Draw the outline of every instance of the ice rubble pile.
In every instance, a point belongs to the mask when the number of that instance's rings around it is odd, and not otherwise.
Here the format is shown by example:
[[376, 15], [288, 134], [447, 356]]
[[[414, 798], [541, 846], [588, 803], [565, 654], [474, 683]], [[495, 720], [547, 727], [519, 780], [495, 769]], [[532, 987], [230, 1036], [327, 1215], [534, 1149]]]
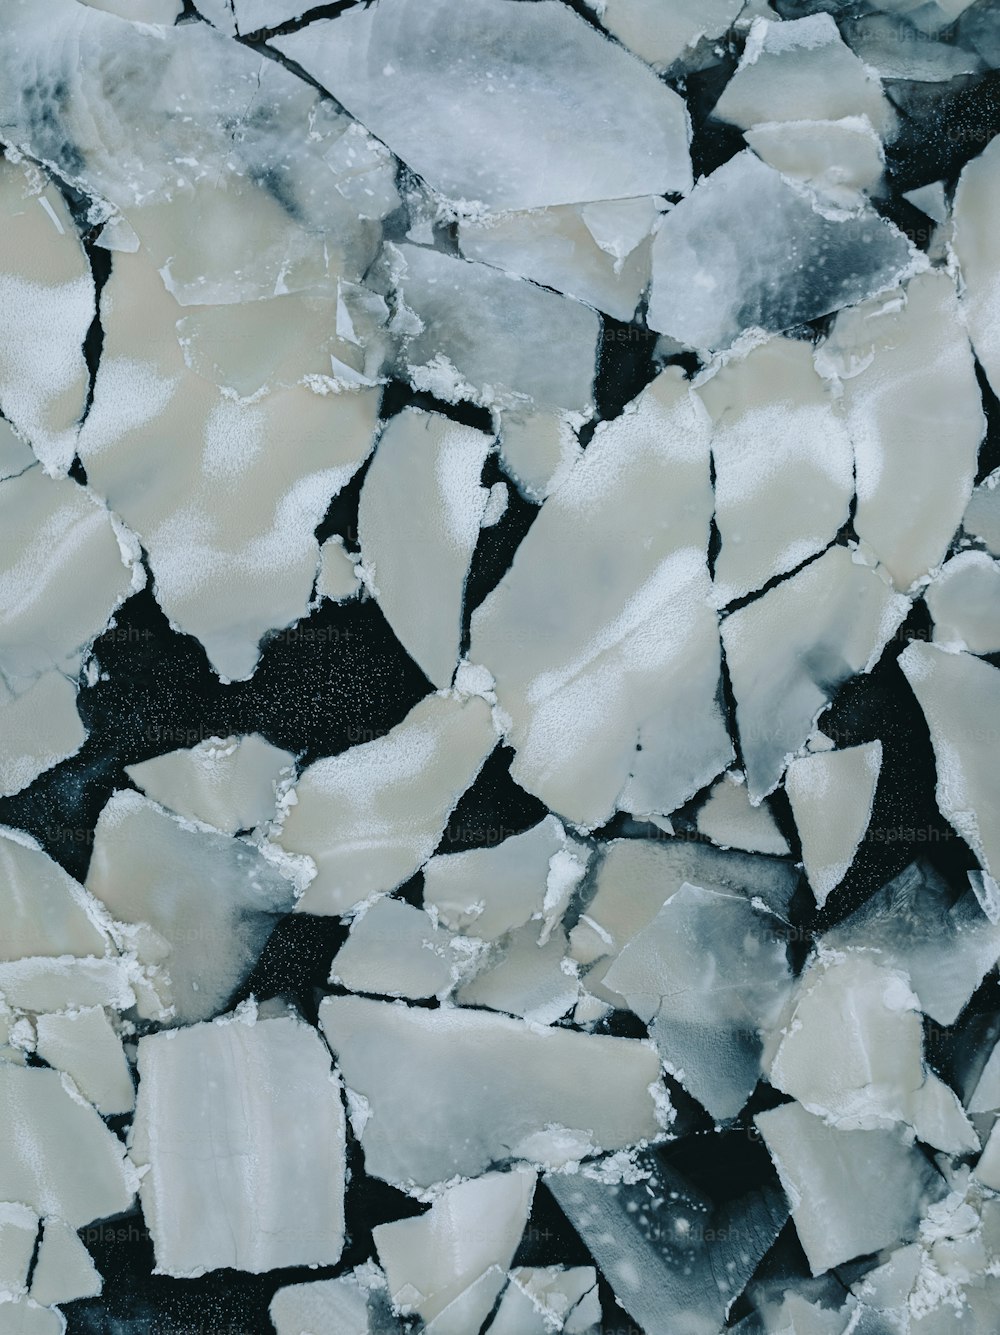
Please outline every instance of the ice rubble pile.
[[[255, 732], [111, 758], [121, 779], [96, 819], [88, 872], [77, 881], [27, 829], [0, 828], [0, 1328], [15, 1335], [63, 1331], [65, 1303], [93, 1312], [103, 1282], [80, 1230], [141, 1209], [160, 1275], [188, 1283], [210, 1271], [317, 1270], [310, 1282], [272, 1277], [269, 1314], [277, 1335], [598, 1335], [628, 1318], [647, 1335], [996, 1335], [1000, 1309], [1000, 1025], [961, 1028], [1000, 960], [1000, 784], [1000, 476], [984, 410], [1000, 391], [1000, 137], [953, 130], [945, 163], [935, 118], [989, 85], [1000, 62], [996, 0], [879, 0], [861, 5], [723, 0], [389, 0], [308, 11], [288, 0], [0, 0], [0, 797], [26, 793], [88, 740], [76, 697], [105, 670], [92, 646], [144, 588], [226, 684], [251, 680], [268, 636], [353, 599], [372, 600], [425, 683], [423, 698], [386, 729], [310, 762]], [[874, 671], [928, 730], [939, 811], [969, 855], [961, 873], [909, 858], [872, 885], [854, 875], [900, 800], [899, 733], [844, 740], [827, 711]], [[341, 920], [343, 930], [312, 1018], [282, 995], [238, 999], [276, 924], [289, 914]], [[545, 814], [457, 852], [441, 837], [497, 746], [509, 748], [512, 778]], [[351, 1211], [374, 1179], [411, 1198], [365, 1231]], [[642, 367], [625, 406], [615, 406], [616, 339], [639, 348]], [[499, 533], [511, 552], [487, 588], [469, 576]], [[354, 527], [320, 530], [334, 498], [357, 507]], [[723, 1184], [703, 1171], [714, 1146], [742, 1167]], [[975, 1036], [935, 1059], [931, 1034]]]

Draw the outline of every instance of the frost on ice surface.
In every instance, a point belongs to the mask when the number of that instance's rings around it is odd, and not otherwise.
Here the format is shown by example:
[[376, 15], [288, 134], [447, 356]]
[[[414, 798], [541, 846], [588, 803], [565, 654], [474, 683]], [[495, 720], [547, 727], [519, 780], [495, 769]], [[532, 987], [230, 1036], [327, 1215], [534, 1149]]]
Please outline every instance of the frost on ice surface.
[[896, 1130], [838, 1130], [793, 1102], [757, 1115], [755, 1119], [789, 1199], [796, 1230], [814, 1275], [852, 1259], [913, 1238], [924, 1205], [944, 1193], [944, 1183], [927, 1159]]
[[853, 490], [853, 453], [846, 425], [814, 367], [811, 343], [778, 338], [753, 348], [743, 360], [727, 360], [698, 390], [713, 421], [712, 452], [715, 470], [715, 520], [722, 541], [714, 572], [716, 598], [720, 607], [761, 587], [774, 576], [786, 572], [827, 547], [847, 518]]
[[272, 745], [257, 733], [240, 737], [210, 738], [189, 749], [178, 750], [126, 768], [126, 773], [147, 796], [180, 816], [209, 825], [226, 834], [252, 829], [274, 816], [276, 804], [276, 787], [281, 777], [290, 773], [295, 759], [290, 753]]
[[563, 4], [545, 0], [527, 6], [499, 0], [470, 0], [459, 7], [444, 0], [388, 0], [375, 6], [354, 8], [334, 19], [272, 41], [272, 45], [298, 63], [435, 190], [451, 200], [482, 203], [497, 211], [686, 191], [692, 184], [683, 101], [636, 58], [602, 37]]
[[620, 1149], [662, 1134], [652, 1087], [660, 1081], [657, 1055], [647, 1043], [536, 1027], [504, 1016], [454, 1009], [428, 1010], [352, 997], [327, 997], [320, 1006], [320, 1020], [349, 1090], [365, 1097], [372, 1111], [360, 1135], [368, 1172], [395, 1184], [428, 1187], [460, 1175], [474, 1176], [511, 1158], [550, 1167], [573, 1164], [602, 1150]]
[[986, 554], [978, 551], [961, 552], [945, 564], [926, 591], [925, 600], [934, 622], [933, 641], [947, 648], [966, 649], [978, 655], [1000, 653], [1000, 565]]
[[818, 717], [839, 685], [855, 674], [870, 671], [909, 607], [906, 599], [895, 593], [876, 571], [854, 559], [848, 548], [836, 546], [785, 582], [722, 621], [722, 638], [736, 701], [736, 714], [751, 799], [756, 802], [776, 787], [789, 759], [805, 744]]
[[[733, 754], [717, 700], [720, 652], [716, 618], [709, 605], [710, 584], [706, 556], [712, 502], [707, 423], [681, 377], [667, 370], [615, 421], [600, 425], [588, 449], [559, 488], [547, 500], [503, 580], [473, 615], [470, 660], [487, 666], [495, 679], [498, 701], [511, 720], [506, 736], [518, 751], [511, 771], [518, 782], [562, 815], [590, 829], [604, 822], [617, 808], [640, 814], [668, 814], [722, 770]], [[641, 547], [628, 539], [637, 527], [646, 535]]]
[[[726, 350], [750, 329], [779, 332], [896, 286], [919, 262], [905, 236], [869, 208], [852, 215], [834, 214], [749, 151], [731, 159], [697, 184], [692, 194], [668, 213], [654, 239], [652, 286], [648, 317], [650, 327], [696, 349]], [[760, 218], [752, 250], [745, 243], [746, 218]]]
[[714, 785], [706, 801], [697, 814], [697, 829], [715, 844], [725, 849], [732, 848], [780, 856], [788, 855], [789, 847], [765, 804], [753, 807], [750, 802], [745, 778], [737, 772], [730, 771]]
[[0, 678], [0, 718], [3, 730], [0, 734], [0, 793], [4, 796], [21, 792], [41, 774], [79, 751], [87, 736], [76, 707], [77, 685], [55, 670], [43, 674], [33, 686], [16, 694]]
[[352, 1275], [340, 1278], [293, 1285], [279, 1289], [271, 1301], [269, 1312], [276, 1335], [307, 1335], [334, 1332], [338, 1335], [376, 1335], [370, 1323], [368, 1300], [364, 1289]]
[[488, 955], [485, 964], [473, 978], [460, 987], [455, 997], [458, 1003], [465, 1006], [479, 1006], [516, 1015], [536, 1024], [551, 1024], [571, 1010], [578, 1000], [580, 989], [575, 970], [564, 968], [567, 940], [563, 931], [557, 928], [550, 936], [546, 929], [531, 923], [513, 932]]
[[307, 767], [294, 790], [295, 796], [278, 838], [282, 849], [311, 858], [317, 870], [297, 908], [305, 913], [341, 914], [376, 894], [392, 891], [404, 883], [433, 853], [449, 816], [465, 789], [471, 784], [496, 741], [490, 710], [482, 699], [432, 695], [420, 702], [401, 723], [384, 735]]
[[51, 1306], [101, 1294], [102, 1280], [84, 1246], [73, 1229], [65, 1221], [49, 1218], [45, 1222], [31, 1284], [31, 1297], [40, 1304]]
[[339, 535], [334, 535], [323, 544], [320, 553], [320, 570], [317, 578], [316, 593], [321, 598], [327, 598], [335, 602], [342, 602], [360, 592], [362, 586], [358, 573], [357, 558], [348, 553]]
[[[385, 1272], [392, 1301], [399, 1311], [420, 1315], [432, 1335], [461, 1335], [479, 1328], [492, 1309], [526, 1225], [535, 1186], [535, 1174], [522, 1168], [505, 1173], [493, 1173], [452, 1186], [421, 1216], [378, 1226], [373, 1232], [376, 1249]], [[463, 1324], [457, 1324], [448, 1310], [475, 1286], [475, 1292], [461, 1306]]]
[[492, 442], [489, 436], [435, 414], [409, 409], [392, 419], [383, 431], [362, 487], [358, 526], [362, 561], [374, 585], [379, 605], [403, 646], [436, 688], [450, 686], [459, 658], [465, 581], [484, 517], [489, 493], [479, 483]]
[[238, 1015], [144, 1038], [139, 1043], [140, 1087], [129, 1153], [138, 1167], [149, 1167], [140, 1185], [143, 1210], [155, 1246], [157, 1273], [191, 1278], [224, 1266], [256, 1273], [283, 1266], [334, 1265], [344, 1244], [345, 1122], [338, 1083], [327, 1052], [316, 1032], [293, 1017], [255, 1018]]
[[786, 774], [786, 789], [801, 842], [804, 867], [817, 905], [820, 909], [848, 871], [869, 824], [882, 762], [882, 744], [877, 741], [862, 746], [807, 755], [791, 761]]

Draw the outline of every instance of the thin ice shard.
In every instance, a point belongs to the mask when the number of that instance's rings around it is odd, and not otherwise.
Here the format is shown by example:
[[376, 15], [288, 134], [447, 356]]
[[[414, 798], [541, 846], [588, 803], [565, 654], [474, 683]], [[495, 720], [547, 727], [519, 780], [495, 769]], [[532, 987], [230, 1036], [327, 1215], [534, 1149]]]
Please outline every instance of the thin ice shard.
[[934, 579], [926, 592], [925, 599], [934, 622], [933, 641], [949, 649], [964, 649], [978, 655], [1000, 653], [1000, 564], [981, 551], [968, 551], [960, 553], [947, 562]]
[[88, 1252], [74, 1230], [65, 1221], [50, 1218], [45, 1221], [44, 1230], [32, 1278], [31, 1297], [39, 1303], [49, 1306], [100, 1295], [103, 1285], [102, 1278], [95, 1267]]
[[488, 1327], [489, 1335], [555, 1335], [558, 1331], [570, 1335], [598, 1335], [601, 1313], [596, 1272], [592, 1266], [562, 1267], [523, 1267], [513, 1272], [495, 1316]]
[[698, 831], [724, 849], [733, 848], [780, 856], [789, 855], [789, 847], [765, 804], [753, 807], [750, 802], [745, 777], [737, 772], [730, 771], [714, 785], [705, 803], [699, 811], [696, 820]]
[[792, 760], [786, 774], [786, 788], [801, 841], [804, 867], [818, 907], [822, 907], [829, 896], [846, 875], [868, 828], [882, 762], [882, 747], [879, 741], [857, 747], [816, 753]]
[[359, 7], [271, 43], [300, 64], [435, 190], [455, 201], [480, 202], [497, 211], [677, 192], [691, 188], [684, 103], [633, 56], [603, 38], [564, 5], [547, 0], [526, 7], [499, 0], [470, 0], [458, 6], [446, 0], [391, 0], [373, 7]]
[[224, 1266], [256, 1273], [291, 1265], [335, 1265], [344, 1244], [345, 1125], [339, 1082], [316, 1031], [292, 1017], [264, 1019], [246, 1011], [216, 1022], [142, 1038], [139, 1047], [140, 1092], [129, 1151], [138, 1167], [149, 1167], [140, 1187], [143, 1211], [154, 1242], [157, 1273], [190, 1278]]

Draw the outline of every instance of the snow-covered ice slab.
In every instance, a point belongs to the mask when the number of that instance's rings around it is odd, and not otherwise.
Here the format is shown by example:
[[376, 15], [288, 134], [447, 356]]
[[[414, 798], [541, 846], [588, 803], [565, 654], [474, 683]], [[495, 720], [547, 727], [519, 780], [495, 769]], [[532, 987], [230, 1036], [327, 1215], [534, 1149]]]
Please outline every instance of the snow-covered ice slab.
[[624, 1309], [649, 1333], [667, 1330], [678, 1335], [713, 1335], [724, 1327], [726, 1316], [787, 1219], [789, 1213], [779, 1190], [772, 1186], [735, 1197], [720, 1207], [676, 1172], [647, 1154], [639, 1159], [644, 1176], [634, 1182], [605, 1181], [596, 1173], [546, 1177], [545, 1182], [591, 1252]]
[[352, 997], [327, 997], [320, 1005], [320, 1021], [337, 1059], [352, 1101], [360, 1097], [354, 1121], [369, 1173], [403, 1186], [430, 1187], [459, 1175], [474, 1176], [511, 1158], [553, 1168], [573, 1164], [602, 1150], [616, 1150], [659, 1137], [667, 1108], [657, 1055], [648, 1043], [534, 1027], [503, 1016], [454, 1009], [428, 1010]]
[[943, 1180], [915, 1145], [908, 1144], [903, 1133], [896, 1130], [837, 1130], [795, 1102], [758, 1114], [755, 1121], [771, 1155], [790, 1202], [792, 1218], [814, 1276], [846, 1261], [913, 1238], [924, 1207], [945, 1193]]
[[994, 654], [1000, 651], [1000, 564], [981, 551], [961, 552], [946, 563], [932, 582], [925, 595], [926, 603], [934, 622], [933, 641], [947, 648], [964, 649], [976, 654]]
[[140, 1089], [129, 1154], [140, 1169], [149, 1166], [140, 1186], [143, 1211], [154, 1242], [157, 1273], [190, 1278], [224, 1266], [257, 1273], [279, 1267], [336, 1264], [344, 1243], [345, 1122], [339, 1083], [324, 1045], [314, 1030], [293, 1017], [265, 1019], [248, 1010], [215, 1022], [142, 1038], [139, 1045]]
[[379, 605], [403, 646], [436, 688], [450, 686], [459, 659], [465, 582], [482, 525], [489, 493], [479, 483], [492, 442], [489, 436], [436, 414], [409, 408], [387, 423], [365, 477], [359, 505], [358, 530], [362, 561], [369, 574]]
[[[549, 497], [499, 585], [473, 615], [470, 660], [487, 666], [494, 677], [499, 704], [511, 720], [505, 731], [517, 752], [511, 771], [519, 783], [573, 822], [593, 829], [619, 808], [639, 815], [668, 814], [718, 774], [733, 756], [718, 700], [720, 655], [716, 618], [709, 605], [710, 585], [706, 557], [712, 505], [707, 418], [677, 370], [667, 370], [615, 421], [600, 425], [588, 449], [561, 486]], [[641, 546], [631, 539], [637, 528], [647, 536]]]
[[430, 695], [413, 708], [403, 721], [388, 733], [306, 768], [294, 791], [295, 798], [279, 835], [281, 849], [311, 858], [317, 872], [297, 906], [300, 912], [339, 915], [376, 894], [390, 892], [404, 883], [431, 856], [462, 793], [471, 784], [496, 741], [490, 709], [481, 698]]
[[803, 747], [821, 713], [842, 683], [855, 674], [870, 671], [908, 611], [908, 599], [894, 592], [888, 582], [844, 547], [835, 546], [800, 572], [723, 620], [722, 638], [736, 702], [736, 714], [751, 799], [757, 802], [776, 787], [790, 758]]
[[804, 867], [818, 907], [822, 907], [829, 896], [846, 875], [868, 828], [882, 762], [882, 745], [878, 741], [856, 747], [815, 753], [792, 760], [786, 772], [786, 789], [800, 837]]
[[778, 332], [890, 289], [923, 265], [904, 235], [870, 209], [851, 215], [833, 213], [747, 150], [701, 180], [693, 192], [667, 215], [654, 240], [652, 287], [648, 318], [650, 327], [698, 350], [726, 350], [750, 329]]
[[546, 0], [526, 6], [499, 0], [386, 0], [376, 6], [355, 8], [271, 43], [302, 66], [433, 188], [451, 200], [508, 210], [687, 191], [691, 185], [687, 120], [682, 100], [637, 59], [596, 32], [563, 4]]

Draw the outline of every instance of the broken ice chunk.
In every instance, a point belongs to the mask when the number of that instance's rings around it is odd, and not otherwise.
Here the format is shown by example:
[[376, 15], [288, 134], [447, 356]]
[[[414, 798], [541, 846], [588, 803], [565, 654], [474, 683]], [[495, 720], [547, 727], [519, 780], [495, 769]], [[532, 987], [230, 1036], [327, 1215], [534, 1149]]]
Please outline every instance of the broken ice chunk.
[[0, 298], [5, 314], [5, 336], [0, 354], [0, 409], [29, 443], [49, 473], [66, 473], [75, 454], [76, 425], [85, 410], [89, 376], [82, 348], [95, 313], [94, 287], [90, 268], [69, 212], [59, 191], [34, 164], [0, 161]]
[[163, 1001], [184, 1024], [216, 1015], [253, 966], [279, 915], [289, 911], [295, 902], [293, 886], [251, 844], [199, 828], [175, 818], [147, 798], [130, 791], [114, 792], [98, 818], [86, 887], [124, 927], [119, 929], [123, 942], [135, 951], [141, 963], [152, 969]]
[[995, 393], [1000, 392], [1000, 328], [994, 316], [1000, 296], [1000, 244], [995, 223], [1000, 207], [1000, 136], [991, 139], [982, 153], [967, 164], [962, 172], [954, 196], [954, 233], [952, 243], [959, 262], [963, 286], [961, 302], [974, 349]]
[[104, 1116], [126, 1113], [134, 1107], [134, 1091], [131, 1077], [121, 1042], [103, 1009], [94, 1007], [57, 1014], [40, 1015], [36, 1022], [38, 1056], [51, 1066], [67, 1073], [83, 1095]]
[[207, 824], [227, 835], [254, 828], [275, 815], [276, 785], [281, 777], [291, 772], [295, 760], [292, 754], [270, 744], [258, 733], [238, 737], [206, 739], [190, 749], [182, 749], [127, 767], [125, 772], [147, 796], [181, 816]]
[[[134, 977], [134, 969], [124, 957], [80, 958], [65, 955], [58, 957], [34, 957], [0, 964], [0, 995], [13, 1007], [38, 1014], [98, 1006], [124, 1011], [137, 1004], [137, 994], [142, 991], [142, 981]], [[161, 1009], [157, 1002], [152, 1012], [142, 1008], [143, 1018], [150, 1018]]]
[[316, 1031], [292, 1017], [259, 1019], [250, 1011], [220, 1020], [145, 1037], [139, 1041], [139, 1096], [129, 1152], [137, 1166], [149, 1168], [140, 1186], [143, 1212], [154, 1242], [157, 1273], [190, 1278], [224, 1266], [257, 1273], [284, 1266], [335, 1265], [344, 1243], [345, 1124], [338, 1079]]
[[1000, 710], [1000, 670], [968, 654], [947, 652], [936, 646], [913, 642], [900, 654], [899, 663], [923, 711], [930, 731], [937, 768], [936, 794], [939, 810], [974, 851], [984, 871], [993, 876], [1000, 875], [1000, 794], [996, 782], [996, 734], [994, 722]]
[[103, 1285], [102, 1278], [96, 1269], [89, 1254], [73, 1229], [63, 1220], [50, 1218], [45, 1221], [44, 1230], [32, 1279], [31, 1297], [40, 1304], [51, 1306], [101, 1294]]
[[20, 792], [42, 773], [79, 751], [88, 735], [76, 709], [77, 685], [55, 669], [41, 675], [33, 686], [15, 695], [0, 677], [0, 795], [5, 796]]
[[[727, 349], [748, 329], [778, 332], [894, 287], [923, 263], [903, 234], [868, 208], [850, 216], [829, 216], [815, 200], [747, 150], [718, 168], [666, 216], [653, 243], [653, 275], [648, 317], [650, 327], [696, 349]], [[747, 217], [768, 219], [767, 227], [755, 227], [753, 250], [748, 251], [744, 238]]]
[[[405, 1313], [417, 1313], [433, 1331], [446, 1330], [434, 1320], [472, 1285], [477, 1285], [475, 1309], [467, 1311], [468, 1324], [463, 1330], [479, 1330], [494, 1305], [526, 1225], [535, 1186], [535, 1173], [520, 1169], [505, 1173], [493, 1173], [453, 1186], [443, 1193], [424, 1215], [375, 1227], [373, 1236], [379, 1259], [384, 1268], [394, 1306]], [[491, 1279], [483, 1285], [477, 1284], [488, 1271]]]
[[199, 638], [217, 672], [233, 679], [249, 677], [258, 659], [258, 641], [268, 629], [287, 626], [307, 613], [320, 554], [314, 534], [332, 497], [351, 477], [371, 449], [378, 403], [377, 389], [325, 393], [333, 387], [296, 385], [248, 402], [229, 397], [185, 365], [175, 326], [182, 311], [145, 255], [116, 254], [112, 274], [102, 293], [103, 351], [93, 402], [78, 446], [92, 487], [140, 534], [154, 573], [156, 598], [176, 627]]
[[489, 492], [479, 482], [492, 443], [490, 436], [436, 414], [410, 408], [390, 420], [382, 434], [364, 481], [359, 504], [358, 532], [362, 561], [371, 578], [379, 605], [404, 647], [435, 687], [448, 688], [453, 678], [459, 655], [465, 582], [482, 524]]
[[831, 15], [818, 12], [801, 19], [783, 22], [759, 18], [753, 20], [739, 66], [716, 104], [712, 115], [746, 129], [763, 122], [816, 120], [833, 121], [845, 116], [864, 115], [882, 133], [892, 126], [894, 116], [877, 76], [845, 44]]
[[99, 924], [97, 906], [88, 896], [81, 885], [41, 849], [31, 837], [22, 831], [0, 827], [0, 920], [4, 925], [0, 937], [0, 961], [12, 961], [31, 956], [74, 956], [103, 955], [110, 942]]
[[1000, 564], [981, 551], [961, 552], [947, 563], [933, 580], [925, 595], [925, 600], [934, 622], [933, 641], [947, 648], [966, 649], [975, 654], [990, 654], [1000, 652]]
[[22, 1299], [0, 1292], [0, 1317], [6, 1335], [65, 1335], [65, 1320], [58, 1310], [46, 1308], [37, 1304], [31, 1299]]
[[846, 116], [834, 121], [811, 120], [762, 122], [744, 133], [745, 140], [762, 160], [788, 178], [801, 182], [836, 207], [852, 211], [862, 205], [861, 192], [872, 192], [881, 179], [884, 166], [884, 154], [881, 140], [866, 116]]
[[868, 14], [847, 17], [842, 26], [845, 39], [864, 64], [883, 78], [892, 80], [943, 81], [982, 71], [984, 63], [976, 53], [952, 44], [935, 40], [931, 34], [914, 26], [901, 14]]
[[295, 788], [295, 797], [277, 841], [283, 849], [312, 858], [317, 872], [298, 905], [299, 912], [341, 914], [372, 895], [395, 890], [430, 857], [459, 798], [474, 779], [496, 740], [490, 709], [482, 699], [430, 695], [416, 705], [404, 720], [388, 733], [307, 767]]
[[729, 28], [743, 7], [743, 0], [703, 0], [696, 6], [682, 0], [602, 0], [596, 7], [601, 25], [657, 70], [664, 70], [704, 38], [711, 39], [719, 37]]
[[[647, 242], [658, 215], [657, 200], [648, 197], [603, 204], [559, 207], [525, 213], [495, 215], [460, 223], [459, 245], [466, 258], [482, 261], [583, 301], [621, 321], [630, 322], [650, 276], [650, 251]], [[616, 229], [600, 210], [618, 209], [622, 219]]]
[[779, 921], [755, 908], [745, 897], [684, 884], [666, 901], [654, 920], [627, 943], [605, 976], [604, 985], [625, 998], [632, 1010], [651, 1026], [651, 1034], [670, 1072], [718, 1119], [736, 1117], [760, 1078], [760, 1031], [770, 1029], [780, 1012], [792, 983]]
[[29, 445], [17, 435], [7, 421], [0, 418], [0, 481], [16, 475], [38, 461], [37, 457]]
[[985, 917], [971, 888], [955, 902], [946, 883], [927, 865], [914, 863], [821, 939], [822, 945], [838, 951], [857, 946], [876, 949], [885, 963], [905, 971], [925, 1013], [941, 1027], [951, 1026], [982, 980], [1000, 957], [1000, 927]]
[[333, 535], [323, 543], [320, 553], [320, 568], [316, 585], [316, 592], [319, 597], [338, 602], [344, 601], [358, 593], [362, 586], [358, 573], [357, 559], [347, 552], [342, 538], [338, 535]]
[[333, 959], [330, 980], [352, 991], [415, 999], [432, 997], [447, 990], [469, 959], [469, 955], [452, 948], [452, 934], [434, 926], [424, 911], [395, 900], [382, 898], [354, 920], [347, 940]]
[[724, 849], [733, 848], [781, 856], [789, 854], [789, 847], [765, 804], [755, 807], [750, 804], [745, 778], [737, 772], [730, 771], [717, 782], [697, 815], [696, 822], [699, 832]]
[[909, 600], [893, 591], [875, 571], [855, 560], [847, 548], [835, 546], [800, 572], [723, 620], [722, 637], [736, 701], [736, 714], [751, 801], [758, 802], [776, 787], [789, 760], [804, 745], [821, 713], [839, 686], [854, 674], [872, 671], [885, 645], [906, 615]]
[[976, 1177], [986, 1186], [1000, 1193], [1000, 1124], [996, 1124], [993, 1129], [975, 1169]]
[[856, 1257], [908, 1240], [915, 1234], [924, 1205], [944, 1194], [944, 1184], [927, 1159], [895, 1129], [839, 1131], [793, 1102], [757, 1115], [755, 1121], [766, 1144], [790, 1202], [795, 1227], [813, 1274], [819, 1274]]
[[550, 1266], [542, 1268], [522, 1268], [512, 1273], [495, 1316], [488, 1328], [489, 1335], [554, 1335], [557, 1331], [570, 1335], [597, 1335], [601, 1314], [596, 1273], [591, 1266], [567, 1268]]
[[369, 1319], [369, 1308], [366, 1292], [354, 1276], [345, 1276], [338, 1279], [291, 1285], [278, 1290], [271, 1301], [269, 1314], [277, 1335], [338, 1335], [375, 1335]]
[[580, 456], [581, 450], [570, 415], [553, 412], [505, 412], [502, 416], [499, 450], [505, 472], [515, 481], [520, 492], [530, 501], [538, 503], [560, 486]]
[[872, 1130], [902, 1123], [913, 1128], [919, 1139], [950, 1154], [963, 1154], [978, 1149], [978, 1140], [953, 1091], [923, 1065], [923, 1034], [918, 1000], [910, 988], [906, 974], [881, 963], [875, 953], [855, 950], [821, 957], [802, 975], [774, 1043], [768, 1070], [770, 1082], [839, 1130]]
[[994, 1047], [979, 1078], [972, 1096], [968, 1103], [968, 1112], [973, 1113], [989, 1112], [1000, 1109], [1000, 1041]]
[[569, 837], [557, 818], [548, 815], [539, 824], [520, 834], [503, 839], [503, 827], [492, 833], [502, 840], [482, 848], [435, 856], [424, 867], [424, 903], [446, 927], [488, 941], [494, 940], [534, 918], [562, 912], [570, 895], [583, 878], [590, 855], [585, 845]]
[[853, 452], [846, 425], [813, 365], [812, 344], [779, 337], [752, 349], [743, 360], [728, 360], [697, 389], [713, 420], [712, 451], [715, 468], [716, 522], [722, 540], [714, 575], [717, 600], [720, 607], [750, 592], [826, 548], [847, 519], [853, 490]]
[[1000, 556], [1000, 470], [996, 470], [987, 477], [973, 492], [963, 519], [963, 526], [966, 531], [981, 539], [993, 556]]
[[563, 968], [568, 940], [560, 927], [550, 934], [532, 922], [518, 929], [494, 948], [485, 967], [457, 991], [456, 1000], [462, 1006], [481, 1006], [518, 1016], [534, 1024], [552, 1024], [576, 1004], [580, 990], [575, 968]]
[[544, 1182], [578, 1232], [613, 1289], [618, 1302], [648, 1333], [668, 1331], [677, 1335], [714, 1335], [725, 1326], [727, 1314], [786, 1221], [789, 1213], [778, 1189], [770, 1185], [730, 1200], [720, 1206], [650, 1154], [639, 1159], [642, 1171], [635, 1182], [603, 1182], [597, 1174], [585, 1171], [571, 1176], [549, 1175]]
[[904, 291], [841, 313], [818, 357], [818, 367], [842, 388], [846, 420], [855, 446], [858, 502], [854, 523], [857, 534], [889, 572], [898, 587], [905, 590], [940, 563], [959, 524], [972, 490], [979, 446], [986, 428], [973, 360], [951, 276], [940, 270], [916, 276]]
[[122, 1212], [131, 1204], [134, 1194], [133, 1175], [125, 1158], [125, 1148], [105, 1126], [93, 1108], [68, 1090], [58, 1072], [0, 1062], [0, 1200], [20, 1200], [42, 1216], [58, 1216], [76, 1229], [93, 1220]]
[[[495, 679], [498, 701], [511, 720], [506, 733], [517, 752], [511, 772], [519, 783], [576, 824], [593, 829], [619, 808], [639, 815], [668, 814], [725, 768], [733, 752], [718, 703], [720, 660], [717, 621], [708, 604], [710, 586], [706, 557], [712, 503], [706, 418], [676, 367], [662, 373], [618, 419], [599, 425], [591, 444], [565, 481], [549, 499], [519, 547], [510, 571], [473, 615], [470, 660], [487, 666]], [[641, 545], [631, 539], [637, 530], [645, 535]]]
[[505, 0], [465, 0], [459, 7], [444, 0], [388, 0], [376, 6], [356, 9], [271, 42], [273, 46], [300, 64], [437, 192], [468, 205], [479, 200], [496, 211], [685, 191], [691, 187], [687, 121], [682, 100], [630, 54], [601, 36], [564, 5], [547, 0], [528, 6], [507, 4]]
[[[493, 407], [538, 407], [590, 412], [601, 319], [591, 308], [487, 265], [460, 259], [426, 248], [403, 244], [388, 251], [398, 307], [409, 315], [401, 359], [414, 386], [450, 403], [468, 399]], [[551, 356], [553, 346], [561, 349], [558, 359]]]
[[804, 867], [818, 907], [822, 908], [829, 896], [846, 875], [868, 828], [882, 762], [882, 742], [876, 741], [862, 746], [811, 754], [794, 760], [788, 765], [786, 787], [801, 842]]
[[367, 1171], [397, 1185], [427, 1187], [461, 1175], [474, 1176], [509, 1158], [555, 1167], [572, 1164], [603, 1149], [616, 1150], [659, 1136], [662, 1101], [658, 1058], [649, 1044], [555, 1029], [539, 1029], [503, 1016], [455, 1009], [428, 1010], [352, 997], [327, 997], [320, 1006], [321, 1025], [337, 1057], [347, 1088], [365, 1099], [371, 1112], [360, 1133]]
[[21, 1203], [0, 1203], [0, 1292], [19, 1294], [25, 1293], [38, 1233], [39, 1220], [34, 1211]]

